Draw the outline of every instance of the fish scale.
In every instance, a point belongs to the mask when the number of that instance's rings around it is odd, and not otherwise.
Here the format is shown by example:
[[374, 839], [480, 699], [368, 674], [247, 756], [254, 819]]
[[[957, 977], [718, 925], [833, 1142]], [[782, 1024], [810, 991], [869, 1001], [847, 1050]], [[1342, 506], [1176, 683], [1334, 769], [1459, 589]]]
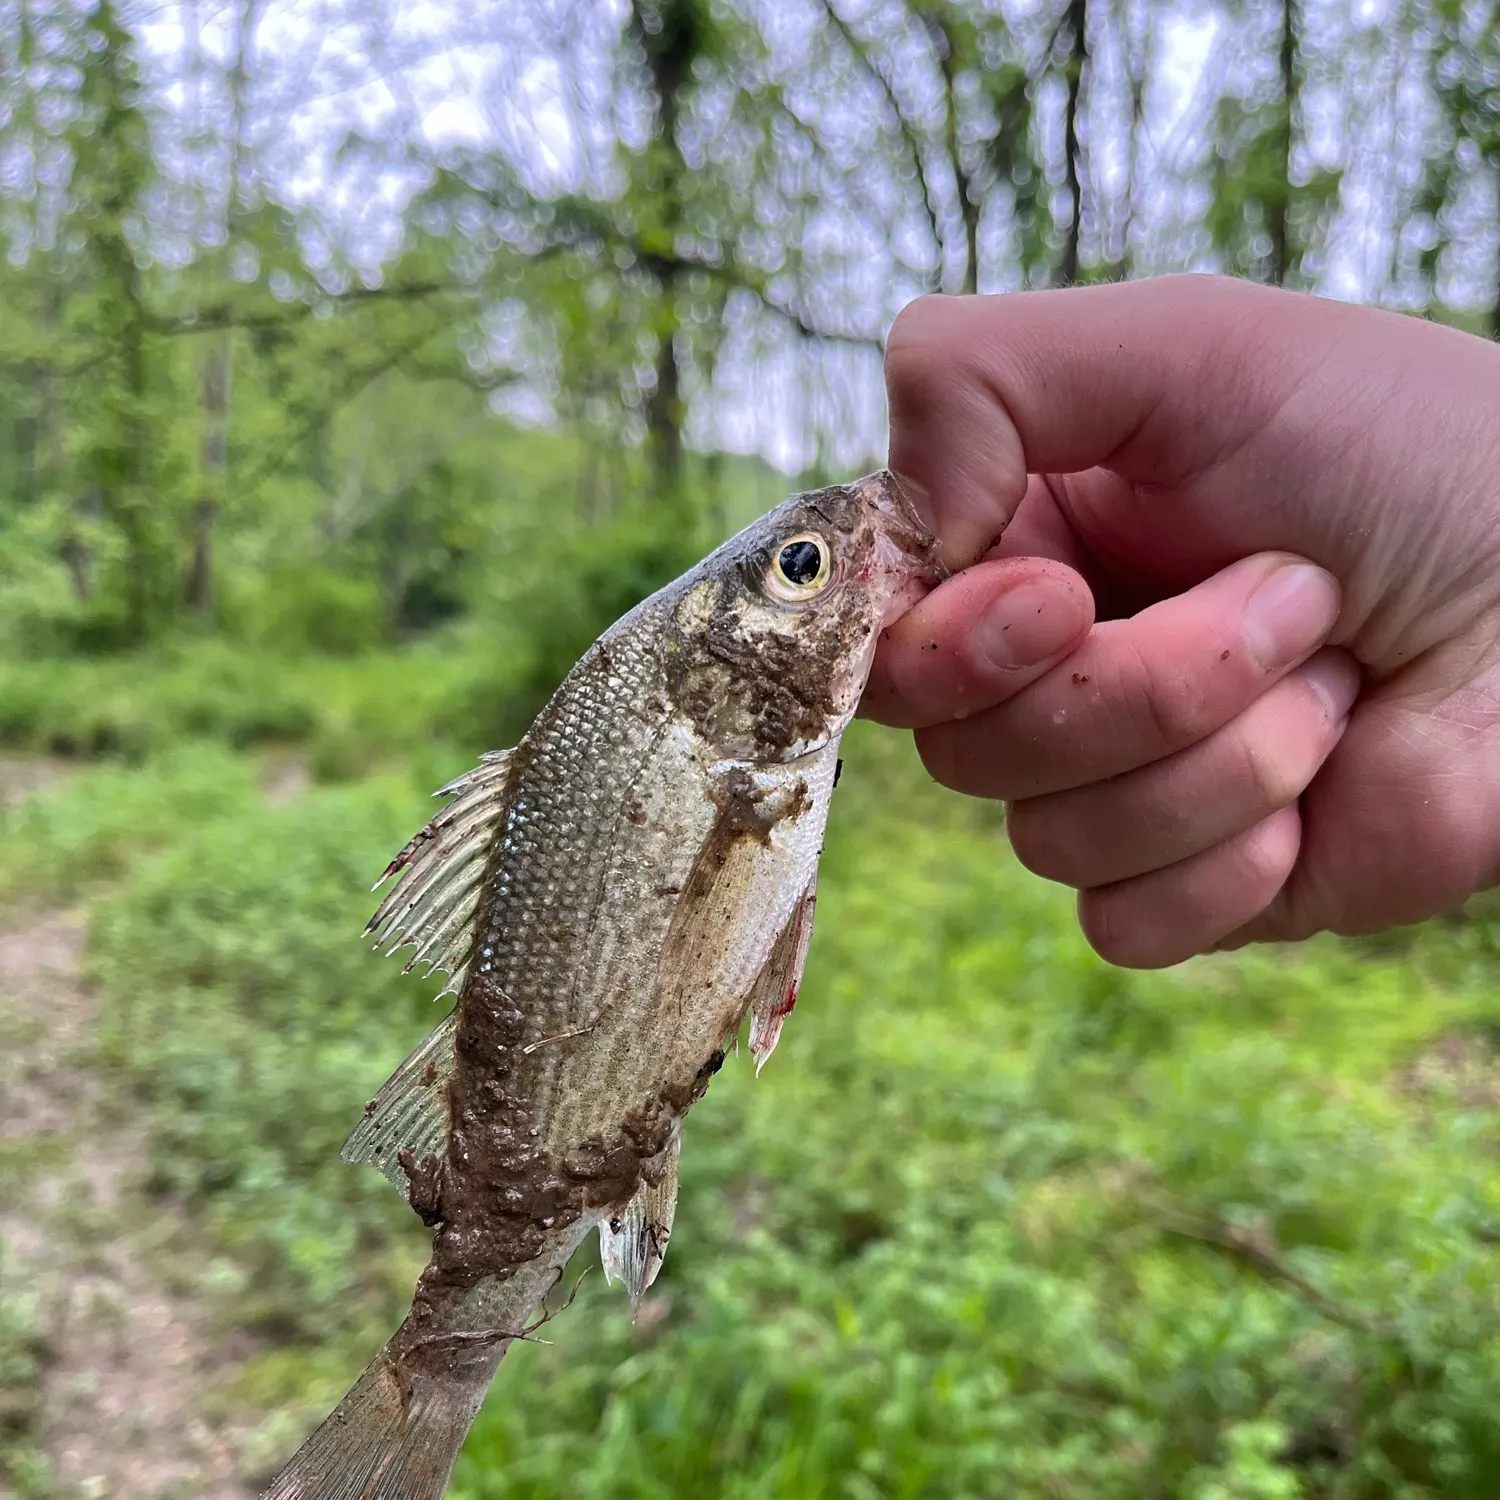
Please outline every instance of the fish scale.
[[578, 662], [514, 751], [495, 753], [444, 790], [454, 800], [406, 845], [385, 873], [399, 878], [370, 923], [378, 945], [449, 973], [456, 1008], [373, 1098], [342, 1155], [380, 1168], [435, 1232], [407, 1321], [273, 1482], [264, 1500], [437, 1500], [500, 1358], [528, 1329], [579, 1243], [598, 1226], [604, 1270], [637, 1302], [661, 1268], [675, 1213], [683, 1118], [708, 1087], [747, 1014], [756, 1068], [771, 1054], [801, 982], [840, 739], [865, 684], [879, 630], [939, 578], [931, 542], [889, 474], [791, 498], [616, 623]]
[[[573, 712], [555, 726], [541, 721], [533, 763], [523, 772], [501, 845], [500, 866], [519, 872], [498, 882], [480, 941], [482, 964], [490, 962], [502, 988], [525, 1006], [532, 1019], [532, 1042], [566, 1029], [561, 1019], [575, 1007], [574, 945], [552, 935], [565, 926], [581, 936], [598, 904], [620, 806], [639, 765], [663, 730], [630, 714], [620, 703], [638, 678], [603, 672], [586, 659], [578, 685], [597, 696], [597, 708], [585, 717]], [[556, 838], [554, 810], [567, 803], [569, 837]]]

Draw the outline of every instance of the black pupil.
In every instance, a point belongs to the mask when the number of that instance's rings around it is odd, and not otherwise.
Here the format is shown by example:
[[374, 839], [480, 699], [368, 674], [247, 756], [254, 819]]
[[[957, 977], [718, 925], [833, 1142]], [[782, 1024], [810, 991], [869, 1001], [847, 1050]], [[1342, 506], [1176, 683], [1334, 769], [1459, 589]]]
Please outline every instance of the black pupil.
[[815, 542], [803, 540], [790, 543], [781, 550], [779, 557], [781, 571], [788, 581], [797, 586], [807, 585], [816, 579], [821, 567], [821, 549]]

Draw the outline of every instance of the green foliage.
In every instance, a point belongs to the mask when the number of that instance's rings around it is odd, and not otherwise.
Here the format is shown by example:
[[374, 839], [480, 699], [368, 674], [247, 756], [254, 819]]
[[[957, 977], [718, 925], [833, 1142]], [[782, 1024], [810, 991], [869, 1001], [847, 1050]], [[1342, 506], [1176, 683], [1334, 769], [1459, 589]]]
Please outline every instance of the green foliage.
[[[225, 1397], [290, 1428], [328, 1407], [399, 1316], [424, 1250], [421, 1230], [381, 1180], [336, 1160], [363, 1102], [438, 1016], [426, 985], [361, 946], [370, 879], [431, 809], [424, 792], [516, 735], [598, 632], [788, 486], [758, 462], [695, 452], [723, 356], [762, 377], [768, 332], [872, 357], [896, 303], [925, 286], [1036, 284], [1206, 263], [1273, 280], [1321, 275], [1348, 175], [1393, 236], [1388, 279], [1461, 326], [1490, 328], [1495, 311], [1437, 306], [1438, 279], [1479, 233], [1500, 138], [1488, 7], [1398, 7], [1386, 37], [1309, 6], [1211, 8], [1219, 57], [1160, 143], [1147, 75], [1164, 42], [1153, 9], [1104, 25], [1081, 8], [826, 5], [792, 45], [765, 8], [638, 0], [584, 97], [610, 101], [580, 132], [576, 172], [543, 173], [497, 144], [351, 138], [339, 157], [416, 188], [378, 270], [351, 263], [332, 202], [292, 207], [255, 143], [267, 133], [244, 91], [283, 64], [234, 18], [178, 71], [134, 40], [135, 14], [113, 3], [0, 22], [0, 143], [15, 187], [0, 216], [0, 744], [97, 762], [1, 817], [0, 888], [11, 903], [87, 901], [107, 1084], [150, 1136], [149, 1190], [211, 1249], [201, 1282], [222, 1327], [253, 1330], [260, 1351]], [[1066, 898], [1013, 865], [994, 809], [941, 797], [893, 744], [862, 727], [838, 798], [805, 997], [765, 1078], [727, 1067], [688, 1126], [682, 1210], [666, 1271], [636, 1325], [595, 1276], [540, 1343], [512, 1351], [460, 1464], [462, 1500], [842, 1497], [1253, 1500], [1488, 1500], [1500, 1469], [1496, 1246], [1500, 1241], [1500, 918], [1495, 907], [1377, 939], [1204, 960], [1167, 976], [1114, 972], [1085, 949]], [[37, 1292], [0, 1263], [0, 1479], [29, 1500], [50, 1485], [33, 1433], [43, 1336]], [[571, 54], [519, 5], [490, 9], [519, 75], [566, 81]], [[1338, 102], [1385, 94], [1380, 74], [1429, 83], [1421, 139]], [[791, 422], [826, 469], [843, 402], [812, 400]], [[167, 98], [220, 99], [178, 136]], [[311, 788], [268, 798], [288, 754]], [[1202, 105], [1209, 150], [1181, 139]], [[829, 386], [855, 365], [806, 363]]]
[[0, 889], [13, 898], [70, 898], [107, 885], [129, 871], [144, 854], [160, 849], [203, 820], [257, 807], [260, 800], [252, 765], [215, 746], [190, 744], [169, 751], [145, 772], [107, 763], [61, 789], [20, 802], [2, 814], [7, 859], [0, 871]]
[[[455, 1493], [466, 1498], [577, 1496], [1192, 1496], [1193, 1500], [1485, 1496], [1500, 1455], [1489, 1415], [1500, 1392], [1493, 1226], [1500, 1219], [1494, 946], [1482, 921], [1458, 952], [1428, 927], [1387, 953], [1328, 941], [1299, 954], [1233, 955], [1158, 976], [1111, 971], [1077, 937], [1066, 895], [1029, 878], [1008, 859], [994, 812], [940, 795], [885, 736], [858, 730], [835, 810], [805, 996], [762, 1079], [742, 1061], [725, 1069], [686, 1130], [682, 1209], [665, 1273], [633, 1328], [619, 1296], [591, 1276], [541, 1344], [513, 1349], [463, 1458]], [[377, 1175], [342, 1167], [336, 1155], [364, 1100], [438, 1016], [425, 986], [361, 947], [370, 878], [427, 811], [406, 776], [313, 791], [280, 808], [263, 804], [252, 766], [229, 751], [185, 750], [133, 773], [102, 766], [15, 814], [0, 871], [13, 887], [67, 892], [126, 868], [130, 876], [96, 903], [88, 963], [105, 1011], [104, 1047], [151, 1127], [153, 1191], [189, 1209], [214, 1235], [219, 1316], [270, 1345], [237, 1382], [241, 1401], [315, 1411], [336, 1396], [397, 1317], [422, 1254], [419, 1228]], [[433, 751], [418, 778], [433, 786], [470, 757]]]
[[107, 659], [17, 659], [0, 665], [0, 738], [8, 745], [70, 755], [121, 754], [132, 759], [185, 738], [220, 738], [233, 746], [306, 735], [316, 721], [316, 710], [304, 687], [287, 687], [284, 665], [272, 658], [257, 660], [214, 647], [130, 659], [126, 667]]
[[513, 691], [503, 662], [479, 661], [450, 638], [433, 638], [402, 654], [367, 654], [354, 660], [271, 655], [234, 649], [217, 640], [184, 641], [130, 657], [17, 659], [0, 664], [0, 744], [73, 756], [115, 755], [129, 762], [170, 749], [182, 740], [205, 740], [236, 748], [294, 743], [304, 745], [319, 776], [337, 780], [453, 740], [482, 743], [472, 716], [482, 682], [504, 702]]
[[51, 1492], [50, 1467], [33, 1443], [39, 1404], [38, 1388], [46, 1351], [36, 1289], [16, 1274], [4, 1247], [0, 1242], [0, 1481], [17, 1500], [46, 1500]]
[[310, 651], [337, 656], [359, 655], [380, 643], [384, 632], [382, 599], [376, 581], [312, 563], [292, 563], [268, 572], [256, 582], [241, 603], [241, 632], [272, 651], [293, 655]]
[[[564, 1481], [578, 1495], [1305, 1495], [1484, 1494], [1494, 1458], [1476, 1389], [1500, 1374], [1490, 1327], [1493, 1252], [1478, 1233], [1500, 1187], [1472, 1153], [1495, 1128], [1488, 1111], [1414, 1120], [1390, 1087], [1403, 1063], [1466, 997], [1424, 993], [1406, 971], [1354, 965], [1332, 948], [1304, 962], [1236, 959], [1171, 977], [1112, 974], [1082, 948], [1063, 897], [1024, 878], [978, 825], [866, 745], [851, 760], [830, 844], [808, 985], [783, 1047], [759, 1083], [728, 1069], [686, 1131], [683, 1205], [655, 1317], [636, 1333], [602, 1290], [554, 1324], [557, 1346], [511, 1357], [467, 1453], [460, 1492], [475, 1497], [543, 1496]], [[1187, 1205], [1206, 1222], [1269, 1223], [1288, 1264], [1359, 1311], [1349, 1319], [1252, 1275], [1202, 1241], [1166, 1230], [1162, 1203]]]
[[714, 541], [705, 525], [683, 506], [628, 510], [609, 524], [569, 534], [543, 528], [520, 541], [513, 555], [510, 588], [467, 628], [480, 668], [472, 673], [469, 691], [455, 712], [465, 738], [490, 745], [513, 744], [583, 652], [610, 624], [695, 562]]
[[317, 792], [280, 811], [238, 808], [228, 779], [220, 815], [184, 822], [190, 834], [98, 908], [90, 960], [99, 978], [116, 997], [103, 1029], [103, 1052], [134, 1078], [155, 1126], [151, 1184], [154, 1191], [199, 1205], [240, 1271], [236, 1322], [275, 1329], [283, 1336], [338, 1335], [364, 1308], [357, 1293], [408, 1240], [412, 1229], [383, 1181], [341, 1166], [337, 1151], [414, 1026], [441, 1019], [426, 1003], [434, 987], [401, 982], [399, 966], [374, 964], [358, 939], [372, 880], [422, 812], [406, 787], [375, 782], [360, 790]]

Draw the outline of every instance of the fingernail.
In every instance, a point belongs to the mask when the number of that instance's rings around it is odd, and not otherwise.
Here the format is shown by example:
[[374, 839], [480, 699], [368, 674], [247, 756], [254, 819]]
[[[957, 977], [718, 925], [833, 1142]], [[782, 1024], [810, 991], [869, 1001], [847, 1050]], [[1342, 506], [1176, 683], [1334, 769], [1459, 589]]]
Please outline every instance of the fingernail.
[[1036, 665], [1066, 650], [1087, 626], [1085, 607], [1072, 590], [1053, 582], [1031, 582], [1018, 585], [995, 599], [974, 626], [971, 637], [974, 649], [982, 659], [1000, 670], [1014, 670]]
[[1276, 570], [1255, 589], [1244, 607], [1243, 632], [1252, 656], [1264, 670], [1271, 670], [1299, 659], [1323, 640], [1336, 622], [1340, 604], [1340, 592], [1336, 580], [1327, 571], [1310, 564], [1288, 564]]
[[1300, 669], [1300, 675], [1321, 701], [1331, 723], [1337, 725], [1345, 719], [1358, 696], [1361, 685], [1361, 671], [1355, 659], [1342, 650], [1328, 649], [1317, 654]]

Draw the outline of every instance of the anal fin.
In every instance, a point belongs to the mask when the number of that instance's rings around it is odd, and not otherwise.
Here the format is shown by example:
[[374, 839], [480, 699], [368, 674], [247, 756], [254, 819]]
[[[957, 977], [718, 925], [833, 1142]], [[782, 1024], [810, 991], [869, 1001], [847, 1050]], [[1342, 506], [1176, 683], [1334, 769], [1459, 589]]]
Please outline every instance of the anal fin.
[[624, 1281], [634, 1311], [645, 1291], [654, 1283], [663, 1262], [675, 1213], [679, 1179], [680, 1137], [674, 1134], [660, 1179], [655, 1183], [643, 1183], [624, 1210], [599, 1224], [601, 1260], [607, 1282]]
[[454, 1070], [455, 1012], [447, 1017], [398, 1068], [367, 1107], [365, 1115], [344, 1146], [340, 1157], [348, 1163], [369, 1163], [377, 1167], [403, 1195], [410, 1199], [409, 1172], [402, 1159], [418, 1163], [428, 1158], [446, 1156], [449, 1132], [448, 1085]]

